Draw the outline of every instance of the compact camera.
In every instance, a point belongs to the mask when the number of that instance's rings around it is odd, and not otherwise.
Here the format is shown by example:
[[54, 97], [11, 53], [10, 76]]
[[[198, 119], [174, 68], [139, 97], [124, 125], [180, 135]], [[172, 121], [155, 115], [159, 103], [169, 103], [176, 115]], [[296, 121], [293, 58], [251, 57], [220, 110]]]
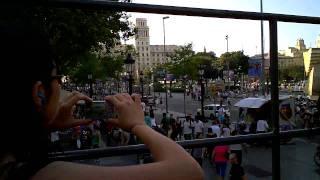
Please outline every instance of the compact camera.
[[97, 101], [87, 102], [81, 101], [78, 103], [77, 104], [75, 113], [82, 118], [96, 120], [106, 120], [110, 118], [115, 118], [116, 116], [113, 104], [107, 101]]

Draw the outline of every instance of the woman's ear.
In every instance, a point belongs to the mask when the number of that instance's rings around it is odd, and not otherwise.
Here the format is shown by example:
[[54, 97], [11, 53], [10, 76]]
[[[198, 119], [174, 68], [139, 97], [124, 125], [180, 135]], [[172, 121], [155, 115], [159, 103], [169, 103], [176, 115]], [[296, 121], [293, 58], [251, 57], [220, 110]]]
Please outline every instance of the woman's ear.
[[38, 111], [42, 110], [41, 109], [44, 105], [46, 99], [45, 94], [45, 92], [42, 82], [38, 81], [33, 85], [32, 92], [32, 98], [35, 105], [36, 110]]

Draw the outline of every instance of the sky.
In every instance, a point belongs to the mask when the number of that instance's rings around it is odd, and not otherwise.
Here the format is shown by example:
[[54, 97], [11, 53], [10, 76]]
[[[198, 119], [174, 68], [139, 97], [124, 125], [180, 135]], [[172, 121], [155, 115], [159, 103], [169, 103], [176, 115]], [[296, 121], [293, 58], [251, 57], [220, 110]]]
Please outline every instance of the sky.
[[[207, 51], [214, 51], [218, 56], [227, 51], [227, 43], [224, 36], [229, 35], [229, 51], [234, 51], [243, 50], [246, 55], [252, 55], [261, 53], [260, 21], [210, 18], [168, 15], [171, 17], [165, 20], [166, 44], [179, 45], [184, 45], [189, 43], [193, 43], [193, 49], [197, 52], [202, 52], [205, 46]], [[260, 0], [131, 0], [135, 3], [152, 4], [189, 7], [232, 10], [260, 12]], [[316, 38], [320, 33], [320, 25], [316, 25], [289, 23], [278, 23], [278, 42], [279, 50], [287, 49], [290, 46], [295, 46], [296, 40], [300, 38], [304, 39], [305, 43], [307, 47], [315, 47]], [[263, 0], [263, 11], [269, 13], [273, 13], [299, 15], [320, 17], [320, 0]], [[135, 25], [135, 18], [146, 18], [150, 29], [150, 45], [163, 44], [163, 34], [162, 17], [167, 15], [139, 13], [127, 13], [131, 16], [130, 21]], [[265, 53], [269, 51], [269, 39], [268, 22], [264, 22]], [[133, 38], [126, 44], [134, 44]]]

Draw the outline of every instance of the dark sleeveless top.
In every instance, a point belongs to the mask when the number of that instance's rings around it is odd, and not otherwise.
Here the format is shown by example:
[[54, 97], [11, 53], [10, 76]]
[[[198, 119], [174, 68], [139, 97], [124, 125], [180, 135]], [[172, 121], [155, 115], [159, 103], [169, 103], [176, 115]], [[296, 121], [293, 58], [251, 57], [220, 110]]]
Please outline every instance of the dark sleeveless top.
[[42, 168], [48, 164], [48, 161], [46, 161], [41, 162], [9, 162], [0, 166], [0, 180], [27, 180], [31, 178], [34, 175]]

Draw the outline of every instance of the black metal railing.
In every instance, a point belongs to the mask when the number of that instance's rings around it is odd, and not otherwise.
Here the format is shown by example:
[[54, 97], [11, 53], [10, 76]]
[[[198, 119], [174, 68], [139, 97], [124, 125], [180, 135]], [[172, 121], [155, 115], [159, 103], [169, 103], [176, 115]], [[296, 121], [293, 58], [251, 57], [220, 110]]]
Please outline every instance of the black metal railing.
[[[304, 136], [311, 132], [308, 130], [301, 130], [285, 132], [279, 132], [279, 110], [278, 67], [278, 34], [277, 26], [278, 22], [304, 23], [311, 24], [320, 24], [320, 17], [301, 16], [280, 14], [251, 12], [209, 9], [184, 7], [167, 6], [157, 5], [126, 3], [109, 1], [72, 0], [50, 0], [47, 5], [54, 7], [74, 8], [98, 10], [103, 10], [120, 11], [146, 13], [165, 14], [189, 16], [194, 16], [218, 18], [224, 18], [250, 20], [262, 20], [269, 21], [270, 45], [270, 67], [271, 71], [270, 75], [271, 81], [271, 95], [272, 107], [271, 111], [272, 117], [272, 122], [274, 129], [272, 133], [259, 134], [255, 135], [241, 136], [224, 138], [206, 139], [179, 142], [183, 147], [187, 148], [211, 145], [214, 144], [226, 144], [239, 143], [253, 141], [258, 141], [263, 139], [272, 140], [272, 167], [273, 179], [280, 179], [280, 138], [300, 136]], [[118, 147], [102, 149], [72, 151], [59, 154], [51, 154], [49, 158], [56, 160], [69, 160], [85, 158], [96, 158], [106, 156], [141, 153], [148, 151], [144, 145], [136, 145], [134, 146]], [[310, 130], [315, 134], [319, 134], [319, 128]]]
[[[143, 144], [138, 144], [140, 145], [121, 146], [104, 148], [94, 149], [80, 150], [70, 151], [51, 153], [49, 155], [49, 159], [54, 161], [59, 160], [67, 161], [72, 160], [89, 159], [93, 159], [103, 157], [118, 156], [122, 155], [135, 154], [145, 153], [149, 152], [148, 148]], [[201, 147], [206, 147], [216, 145], [224, 145], [233, 144], [248, 143], [269, 140], [275, 136], [271, 131], [270, 133], [266, 133], [246, 135], [242, 135], [222, 138], [212, 138], [200, 139], [181, 141], [176, 142], [186, 149]], [[302, 137], [304, 136], [311, 137], [315, 135], [320, 135], [320, 128], [314, 128], [310, 129], [293, 130], [280, 132], [280, 139], [283, 139], [297, 137]]]

